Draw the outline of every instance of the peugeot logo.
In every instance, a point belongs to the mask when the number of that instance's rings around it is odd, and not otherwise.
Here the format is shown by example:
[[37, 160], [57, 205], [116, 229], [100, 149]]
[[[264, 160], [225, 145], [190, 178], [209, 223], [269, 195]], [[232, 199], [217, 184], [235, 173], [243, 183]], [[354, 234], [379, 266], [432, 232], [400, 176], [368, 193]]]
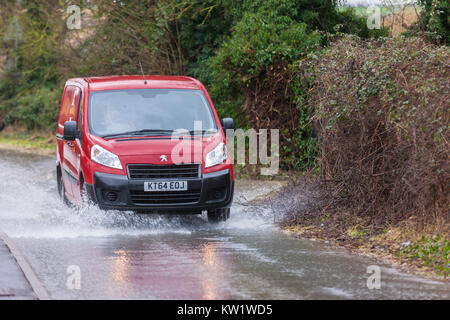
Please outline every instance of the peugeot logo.
[[167, 156], [165, 155], [161, 155], [160, 158], [161, 162], [167, 162], [168, 160], [167, 161]]

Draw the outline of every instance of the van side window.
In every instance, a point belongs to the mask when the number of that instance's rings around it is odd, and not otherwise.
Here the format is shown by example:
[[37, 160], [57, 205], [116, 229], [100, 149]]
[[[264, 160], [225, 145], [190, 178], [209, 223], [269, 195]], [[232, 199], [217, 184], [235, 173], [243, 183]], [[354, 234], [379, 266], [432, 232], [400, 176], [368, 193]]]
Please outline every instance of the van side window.
[[81, 90], [77, 87], [73, 87], [73, 92], [74, 92], [71, 100], [70, 101], [69, 112], [68, 117], [68, 121], [76, 121], [77, 119], [78, 110], [78, 106], [80, 95]]
[[77, 124], [77, 128], [80, 132], [82, 128], [83, 114], [83, 95], [81, 91], [80, 95], [78, 109]]
[[69, 118], [69, 113], [70, 105], [74, 95], [74, 88], [71, 86], [67, 86], [64, 95], [61, 107], [61, 110], [59, 122], [61, 126], [64, 126], [64, 124]]

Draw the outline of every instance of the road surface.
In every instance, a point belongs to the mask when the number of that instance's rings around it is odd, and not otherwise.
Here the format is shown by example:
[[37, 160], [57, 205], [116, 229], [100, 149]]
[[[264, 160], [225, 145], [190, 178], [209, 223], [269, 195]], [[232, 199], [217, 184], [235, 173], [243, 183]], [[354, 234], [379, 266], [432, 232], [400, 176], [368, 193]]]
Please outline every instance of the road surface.
[[[283, 233], [273, 224], [274, 216], [282, 214], [269, 208], [247, 205], [245, 199], [253, 198], [271, 186], [238, 182], [236, 196], [229, 222], [211, 226], [203, 216], [176, 216], [138, 215], [128, 212], [105, 212], [93, 207], [78, 211], [63, 206], [57, 196], [55, 177], [55, 162], [53, 158], [0, 150], [0, 226], [18, 245], [51, 295], [55, 299], [414, 299], [450, 299], [450, 287], [448, 283], [429, 280], [407, 274], [373, 259], [333, 248], [327, 244], [293, 238]], [[380, 289], [369, 289], [367, 268], [373, 265], [381, 267]]]

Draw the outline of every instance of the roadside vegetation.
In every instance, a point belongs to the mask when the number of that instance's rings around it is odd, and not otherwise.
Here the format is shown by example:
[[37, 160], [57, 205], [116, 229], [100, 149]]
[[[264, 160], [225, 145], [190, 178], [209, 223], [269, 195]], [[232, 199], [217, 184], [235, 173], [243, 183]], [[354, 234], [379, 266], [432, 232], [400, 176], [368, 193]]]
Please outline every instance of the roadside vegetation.
[[56, 152], [56, 139], [53, 133], [46, 131], [40, 130], [36, 130], [28, 131], [23, 128], [9, 127], [0, 133], [0, 149], [6, 149], [36, 153], [46, 155], [54, 155]]
[[[221, 117], [232, 116], [241, 128], [280, 129], [280, 152], [283, 177], [307, 179], [321, 190], [319, 198], [306, 208], [293, 207], [282, 225], [305, 236], [334, 240], [352, 247], [376, 251], [380, 249], [394, 258], [434, 269], [441, 276], [448, 277], [449, 205], [449, 70], [450, 60], [448, 24], [449, 3], [443, 0], [419, 0], [415, 6], [382, 8], [382, 28], [370, 30], [366, 27], [367, 13], [365, 8], [344, 8], [335, 0], [235, 0], [77, 1], [70, 3], [81, 7], [81, 30], [69, 30], [66, 25], [68, 16], [66, 3], [59, 1], [4, 0], [0, 9], [0, 144], [49, 148], [56, 125], [64, 80], [72, 77], [117, 74], [140, 74], [140, 61], [146, 74], [190, 75], [200, 79], [207, 86]], [[257, 175], [258, 167], [238, 168], [239, 174], [245, 177]], [[408, 229], [408, 238], [393, 236], [398, 228]]]
[[292, 65], [320, 46], [328, 43], [330, 34], [339, 32], [356, 34], [364, 38], [375, 37], [388, 34], [387, 30], [368, 30], [365, 19], [348, 12], [339, 12], [336, 0], [268, 0], [237, 1], [231, 0], [211, 1], [181, 0], [108, 2], [104, 1], [73, 1], [82, 8], [81, 30], [68, 30], [66, 23], [69, 15], [63, 2], [48, 0], [39, 2], [24, 0], [19, 6], [16, 1], [7, 1], [0, 12], [1, 56], [5, 56], [0, 87], [0, 120], [6, 124], [25, 126], [28, 130], [39, 128], [54, 131], [64, 81], [70, 77], [116, 74], [140, 74], [140, 61], [146, 74], [187, 74], [198, 78], [208, 87], [220, 116], [232, 116], [240, 127], [281, 129], [282, 165], [284, 169], [305, 169], [314, 165], [315, 145], [310, 118], [311, 111], [303, 102], [305, 85], [294, 82]]
[[423, 236], [416, 241], [409, 242], [405, 242], [396, 250], [396, 255], [401, 259], [413, 262], [417, 262], [426, 266], [430, 266], [439, 275], [445, 277], [449, 277], [449, 260], [450, 242], [439, 234], [438, 234], [431, 237]]
[[[392, 228], [399, 227], [425, 233], [419, 243], [438, 237], [444, 241], [443, 248], [448, 248], [449, 214], [449, 167], [450, 151], [449, 144], [450, 110], [448, 106], [450, 50], [447, 46], [438, 46], [417, 38], [391, 38], [364, 41], [354, 36], [342, 36], [331, 45], [299, 63], [299, 72], [310, 80], [311, 89], [307, 101], [315, 109], [313, 118], [320, 142], [317, 161], [324, 187], [330, 193], [324, 193], [312, 208], [297, 210], [285, 222], [286, 226], [299, 225], [309, 227], [308, 232], [326, 238], [330, 237], [353, 246], [363, 246], [382, 239], [395, 256], [406, 257], [417, 254], [416, 260], [428, 265], [439, 262], [437, 266], [444, 277], [449, 275], [448, 252], [429, 245], [410, 245], [398, 251], [397, 244], [406, 240], [389, 237], [379, 238]], [[430, 259], [425, 247], [441, 258]], [[429, 235], [430, 225], [434, 227]]]

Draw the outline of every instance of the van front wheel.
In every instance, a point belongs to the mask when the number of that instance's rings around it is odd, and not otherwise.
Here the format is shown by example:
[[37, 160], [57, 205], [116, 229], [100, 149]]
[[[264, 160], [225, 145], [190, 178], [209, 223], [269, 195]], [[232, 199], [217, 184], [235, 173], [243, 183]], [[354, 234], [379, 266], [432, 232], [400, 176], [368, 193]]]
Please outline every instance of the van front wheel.
[[62, 175], [58, 167], [57, 170], [57, 183], [58, 191], [60, 198], [65, 205], [69, 205], [69, 203], [66, 197], [65, 192], [65, 188]]
[[208, 219], [209, 222], [217, 223], [218, 222], [226, 221], [230, 216], [230, 208], [221, 208], [217, 209], [212, 209], [207, 211]]

